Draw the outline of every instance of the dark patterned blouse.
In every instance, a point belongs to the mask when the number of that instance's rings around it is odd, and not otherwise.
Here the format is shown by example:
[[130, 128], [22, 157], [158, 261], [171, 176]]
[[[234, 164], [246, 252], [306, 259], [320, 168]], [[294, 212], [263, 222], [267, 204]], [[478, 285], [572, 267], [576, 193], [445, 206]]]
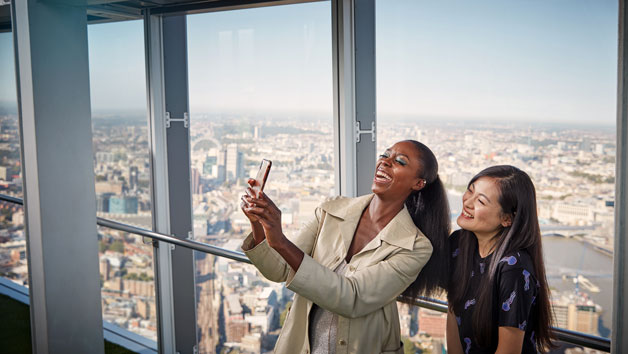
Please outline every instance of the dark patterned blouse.
[[[521, 250], [512, 254], [508, 254], [500, 259], [493, 288], [493, 321], [492, 340], [489, 347], [480, 348], [475, 342], [472, 319], [482, 279], [486, 276], [492, 255], [481, 258], [476, 246], [473, 262], [473, 268], [470, 275], [471, 279], [465, 297], [465, 302], [461, 309], [461, 313], [456, 314], [460, 340], [465, 354], [480, 353], [494, 353], [497, 348], [499, 327], [513, 327], [525, 331], [522, 353], [538, 353], [536, 346], [534, 328], [527, 323], [535, 323], [536, 310], [535, 300], [538, 293], [539, 284], [536, 279], [532, 261], [527, 251]], [[458, 243], [461, 232], [456, 231], [449, 238], [451, 254], [450, 276], [453, 276], [459, 252]]]

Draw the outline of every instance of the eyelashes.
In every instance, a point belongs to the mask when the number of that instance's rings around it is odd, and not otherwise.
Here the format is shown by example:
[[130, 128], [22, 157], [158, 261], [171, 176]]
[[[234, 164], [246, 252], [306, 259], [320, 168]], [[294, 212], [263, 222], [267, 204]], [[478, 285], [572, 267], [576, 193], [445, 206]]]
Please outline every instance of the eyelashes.
[[[408, 163], [406, 161], [399, 157], [394, 160], [395, 162], [401, 164], [399, 165], [406, 166]], [[382, 159], [389, 158], [390, 156], [390, 154], [386, 152], [384, 153], [379, 155], [379, 158]]]

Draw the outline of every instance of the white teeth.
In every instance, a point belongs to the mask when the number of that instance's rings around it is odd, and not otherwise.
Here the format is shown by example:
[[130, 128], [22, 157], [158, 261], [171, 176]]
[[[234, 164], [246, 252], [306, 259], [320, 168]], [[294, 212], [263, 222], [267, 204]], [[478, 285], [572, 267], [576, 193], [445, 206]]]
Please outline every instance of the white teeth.
[[383, 178], [387, 180], [391, 180], [391, 177], [387, 174], [380, 170], [379, 169], [376, 173], [376, 177], [378, 177]]
[[474, 217], [463, 209], [462, 212], [462, 213], [465, 217], [472, 218]]

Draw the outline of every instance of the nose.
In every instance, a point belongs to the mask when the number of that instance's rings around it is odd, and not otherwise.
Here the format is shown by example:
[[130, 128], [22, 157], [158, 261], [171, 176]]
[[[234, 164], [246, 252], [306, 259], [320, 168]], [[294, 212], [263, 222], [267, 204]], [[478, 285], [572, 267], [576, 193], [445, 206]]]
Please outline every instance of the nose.
[[381, 164], [383, 164], [387, 166], [391, 166], [391, 162], [390, 161], [391, 157], [382, 157], [380, 158]]
[[464, 207], [471, 210], [473, 209], [473, 205], [472, 201], [473, 197], [471, 196], [466, 197], [466, 199], [463, 195], [463, 203], [462, 203]]

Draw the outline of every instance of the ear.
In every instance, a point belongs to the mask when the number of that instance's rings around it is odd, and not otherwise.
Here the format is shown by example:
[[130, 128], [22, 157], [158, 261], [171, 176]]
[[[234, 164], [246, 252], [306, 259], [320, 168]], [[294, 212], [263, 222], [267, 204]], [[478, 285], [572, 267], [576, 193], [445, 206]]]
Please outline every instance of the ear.
[[425, 179], [419, 179], [417, 183], [413, 186], [412, 185], [412, 190], [414, 191], [418, 191], [422, 189], [426, 186], [426, 182], [427, 183]]
[[512, 226], [512, 222], [513, 218], [511, 214], [506, 214], [502, 216], [501, 220], [501, 224], [503, 227], [507, 227]]

